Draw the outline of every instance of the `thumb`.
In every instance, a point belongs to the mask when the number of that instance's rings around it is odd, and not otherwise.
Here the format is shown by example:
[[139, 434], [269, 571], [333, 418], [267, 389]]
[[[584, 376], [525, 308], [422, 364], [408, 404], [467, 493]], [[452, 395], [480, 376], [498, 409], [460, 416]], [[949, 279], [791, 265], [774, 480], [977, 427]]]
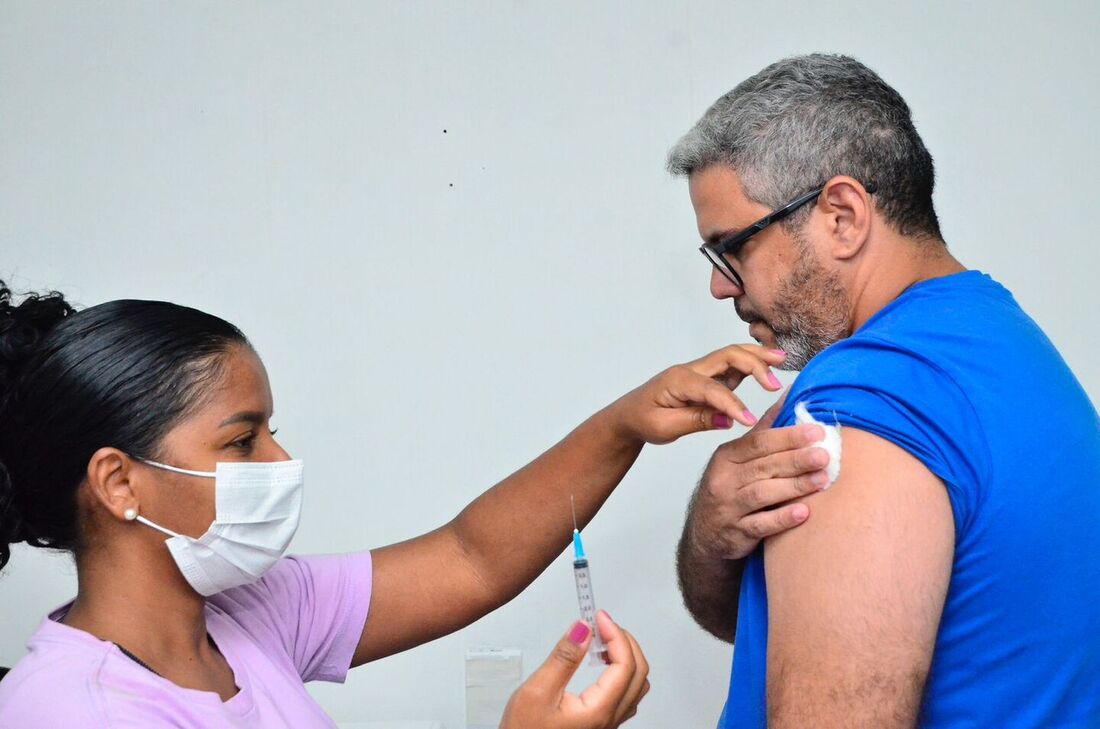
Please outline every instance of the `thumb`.
[[672, 442], [688, 434], [717, 429], [729, 429], [734, 421], [729, 416], [706, 405], [682, 407], [664, 410], [659, 421], [654, 424], [646, 438], [650, 443], [661, 444]]
[[584, 659], [592, 632], [587, 622], [580, 620], [575, 623], [567, 634], [561, 638], [547, 659], [527, 680], [528, 687], [550, 694], [558, 694], [564, 692], [571, 678]]

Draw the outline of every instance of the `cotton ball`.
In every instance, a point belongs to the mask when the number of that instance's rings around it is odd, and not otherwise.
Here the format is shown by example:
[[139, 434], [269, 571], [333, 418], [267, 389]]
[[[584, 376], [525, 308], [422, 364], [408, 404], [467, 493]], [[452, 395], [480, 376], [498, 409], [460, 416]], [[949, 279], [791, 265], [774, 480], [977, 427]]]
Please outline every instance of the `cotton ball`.
[[828, 425], [817, 420], [809, 413], [804, 402], [799, 402], [794, 409], [797, 424], [815, 424], [821, 426], [825, 433], [824, 439], [815, 443], [829, 453], [830, 458], [826, 469], [829, 479], [829, 485], [835, 482], [840, 474], [842, 444], [839, 425]]

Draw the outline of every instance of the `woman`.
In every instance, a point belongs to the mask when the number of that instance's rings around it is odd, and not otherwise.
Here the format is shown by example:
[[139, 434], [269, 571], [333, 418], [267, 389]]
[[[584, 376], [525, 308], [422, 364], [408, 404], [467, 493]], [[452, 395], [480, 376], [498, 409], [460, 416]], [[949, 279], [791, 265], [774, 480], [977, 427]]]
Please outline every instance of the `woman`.
[[[768, 366], [783, 357], [755, 346], [730, 347], [688, 365], [673, 367], [597, 413], [543, 455], [476, 499], [449, 523], [430, 533], [370, 552], [307, 558], [281, 558], [297, 526], [301, 501], [301, 461], [292, 461], [268, 428], [274, 406], [264, 366], [240, 330], [215, 316], [167, 302], [119, 300], [75, 312], [58, 293], [16, 301], [0, 281], [0, 568], [8, 561], [12, 542], [72, 551], [77, 565], [78, 596], [46, 617], [28, 644], [30, 651], [0, 684], [0, 726], [312, 727], [333, 725], [303, 687], [306, 680], [342, 681], [348, 669], [438, 638], [469, 624], [518, 595], [565, 547], [570, 494], [574, 496], [578, 521], [587, 523], [633, 463], [645, 442], [665, 443], [688, 433], [753, 420], [732, 389], [749, 373], [770, 390]], [[602, 613], [598, 625], [608, 643], [610, 664], [598, 682], [578, 697], [563, 690], [591, 638], [589, 625], [576, 623], [547, 662], [512, 698], [502, 727], [613, 727], [630, 717], [647, 689], [647, 664], [635, 640]]]

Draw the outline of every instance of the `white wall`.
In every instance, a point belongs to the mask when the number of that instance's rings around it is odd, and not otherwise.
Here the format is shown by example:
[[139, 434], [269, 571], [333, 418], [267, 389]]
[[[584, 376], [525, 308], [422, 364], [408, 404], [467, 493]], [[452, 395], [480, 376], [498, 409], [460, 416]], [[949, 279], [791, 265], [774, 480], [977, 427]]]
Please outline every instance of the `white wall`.
[[[958, 257], [1004, 282], [1057, 343], [1095, 401], [1100, 392], [1094, 298], [1100, 261], [1095, 233], [1100, 13], [1095, 3], [867, 3], [611, 2], [607, 3], [7, 2], [0, 4], [0, 273], [18, 288], [57, 287], [85, 305], [122, 297], [162, 298], [199, 306], [237, 322], [255, 342], [271, 371], [283, 444], [310, 463], [307, 512], [294, 548], [301, 552], [352, 550], [410, 537], [450, 519], [469, 499], [547, 447], [590, 412], [667, 365], [748, 336], [730, 306], [712, 302], [684, 183], [663, 173], [663, 155], [713, 99], [774, 59], [813, 50], [849, 52], [875, 68], [907, 98], [939, 168], [937, 203], [946, 237]], [[725, 697], [730, 650], [697, 629], [680, 606], [672, 557], [687, 498], [718, 434], [648, 451], [587, 532], [599, 601], [638, 636], [652, 661], [653, 690], [633, 726], [651, 728], [712, 726]], [[569, 564], [562, 559], [513, 604], [459, 634], [354, 672], [345, 687], [318, 686], [315, 693], [337, 719], [437, 719], [462, 727], [464, 649], [479, 644], [520, 646], [532, 667], [576, 614]], [[13, 663], [44, 611], [74, 594], [74, 571], [65, 559], [21, 548], [0, 580], [0, 665]], [[767, 401], [752, 384], [745, 396], [759, 411]]]

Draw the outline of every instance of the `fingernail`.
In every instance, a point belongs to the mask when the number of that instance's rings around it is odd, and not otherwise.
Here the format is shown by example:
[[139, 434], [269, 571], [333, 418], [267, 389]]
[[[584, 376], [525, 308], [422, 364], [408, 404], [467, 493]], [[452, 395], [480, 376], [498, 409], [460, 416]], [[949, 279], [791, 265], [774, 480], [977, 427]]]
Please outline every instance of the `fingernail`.
[[811, 456], [811, 460], [814, 465], [822, 467], [828, 464], [830, 457], [828, 452], [822, 448], [814, 448]]
[[768, 372], [768, 381], [773, 387], [780, 388], [782, 387], [782, 384], [773, 372]]
[[821, 487], [828, 483], [828, 474], [824, 471], [819, 471], [812, 474], [810, 478], [811, 483], [816, 486]]
[[726, 429], [732, 427], [732, 421], [730, 417], [724, 414], [716, 414], [712, 417], [713, 426], [717, 428]]
[[747, 409], [745, 409], [742, 414], [749, 422], [750, 425], [758, 422], [756, 417]]
[[809, 511], [808, 507], [803, 504], [797, 504], [791, 509], [792, 517], [797, 521], [803, 521], [808, 515]]
[[784, 358], [787, 354], [784, 350], [780, 349], [773, 349], [768, 351], [778, 356], [783, 356]]
[[582, 645], [588, 637], [590, 633], [590, 629], [587, 623], [583, 621], [577, 621], [572, 628], [568, 637], [571, 642], [578, 646]]
[[606, 617], [613, 622], [614, 622], [610, 615], [606, 610], [602, 609], [601, 608], [600, 612], [603, 612]]

